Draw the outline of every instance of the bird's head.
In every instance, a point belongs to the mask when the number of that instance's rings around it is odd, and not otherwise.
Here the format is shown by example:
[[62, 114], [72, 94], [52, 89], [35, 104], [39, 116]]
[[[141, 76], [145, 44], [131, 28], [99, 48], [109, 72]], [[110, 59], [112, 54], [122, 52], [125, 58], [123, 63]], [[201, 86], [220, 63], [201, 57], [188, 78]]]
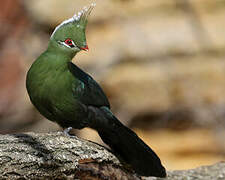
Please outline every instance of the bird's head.
[[51, 36], [49, 45], [52, 49], [52, 46], [58, 50], [64, 53], [71, 54], [75, 54], [78, 52], [82, 50], [88, 51], [88, 44], [87, 46], [85, 31], [88, 19], [88, 17], [95, 6], [96, 4], [94, 3], [92, 4], [91, 4], [89, 8], [85, 7], [71, 18], [64, 21], [59, 25], [57, 26]]

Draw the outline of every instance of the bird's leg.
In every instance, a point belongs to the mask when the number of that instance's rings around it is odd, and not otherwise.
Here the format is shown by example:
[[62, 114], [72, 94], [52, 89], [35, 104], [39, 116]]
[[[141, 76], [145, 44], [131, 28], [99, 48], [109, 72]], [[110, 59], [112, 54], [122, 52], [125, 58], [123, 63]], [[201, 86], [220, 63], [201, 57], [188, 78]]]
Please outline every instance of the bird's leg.
[[69, 132], [74, 128], [70, 127], [67, 127], [69, 128], [64, 129], [63, 133], [67, 136], [70, 137], [76, 137], [74, 135], [70, 135]]

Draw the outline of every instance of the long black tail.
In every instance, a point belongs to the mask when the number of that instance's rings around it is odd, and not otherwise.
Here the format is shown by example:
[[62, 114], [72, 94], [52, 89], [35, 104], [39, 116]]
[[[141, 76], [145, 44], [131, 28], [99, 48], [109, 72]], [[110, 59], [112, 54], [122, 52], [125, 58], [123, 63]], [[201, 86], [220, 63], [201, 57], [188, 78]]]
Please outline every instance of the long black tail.
[[[163, 167], [159, 158], [153, 150], [148, 146], [131, 130], [125, 126], [113, 115], [109, 109], [105, 107], [98, 109], [91, 107], [92, 115], [92, 119], [95, 115], [94, 123], [92, 123], [92, 128], [96, 129], [104, 142], [112, 148], [112, 150], [119, 154], [123, 159], [126, 163], [130, 164], [137, 173], [144, 176], [148, 176], [165, 177], [166, 175], [166, 171], [164, 167]], [[100, 110], [100, 115], [99, 113]]]

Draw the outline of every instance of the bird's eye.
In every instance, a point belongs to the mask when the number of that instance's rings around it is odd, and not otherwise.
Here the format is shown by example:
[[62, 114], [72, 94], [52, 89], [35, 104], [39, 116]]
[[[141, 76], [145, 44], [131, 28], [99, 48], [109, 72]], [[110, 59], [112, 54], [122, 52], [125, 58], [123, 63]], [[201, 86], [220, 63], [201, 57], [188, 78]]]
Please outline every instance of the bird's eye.
[[69, 39], [67, 39], [63, 42], [70, 47], [72, 48], [76, 46], [75, 45], [73, 42], [73, 40], [72, 40], [68, 38]]
[[68, 45], [71, 46], [69, 45], [73, 45], [72, 42], [72, 40], [70, 39], [66, 39], [64, 42]]

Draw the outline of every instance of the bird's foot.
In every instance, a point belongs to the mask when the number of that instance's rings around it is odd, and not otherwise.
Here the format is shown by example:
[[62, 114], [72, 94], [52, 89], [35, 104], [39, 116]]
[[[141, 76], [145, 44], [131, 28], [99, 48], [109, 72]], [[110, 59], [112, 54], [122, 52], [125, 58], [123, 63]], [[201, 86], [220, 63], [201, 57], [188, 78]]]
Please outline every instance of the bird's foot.
[[69, 132], [74, 128], [70, 127], [67, 127], [69, 128], [64, 129], [63, 133], [67, 136], [73, 138], [76, 136], [69, 134]]

